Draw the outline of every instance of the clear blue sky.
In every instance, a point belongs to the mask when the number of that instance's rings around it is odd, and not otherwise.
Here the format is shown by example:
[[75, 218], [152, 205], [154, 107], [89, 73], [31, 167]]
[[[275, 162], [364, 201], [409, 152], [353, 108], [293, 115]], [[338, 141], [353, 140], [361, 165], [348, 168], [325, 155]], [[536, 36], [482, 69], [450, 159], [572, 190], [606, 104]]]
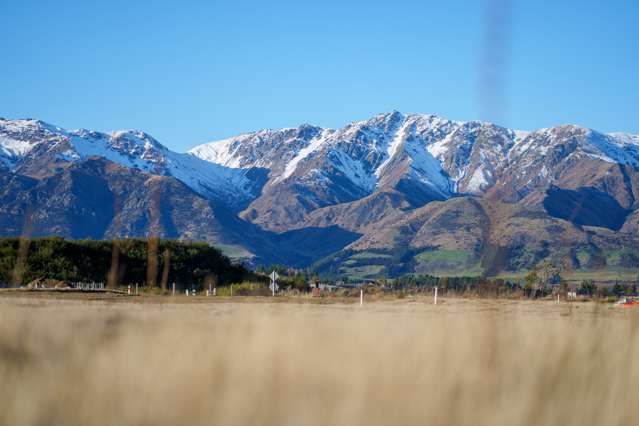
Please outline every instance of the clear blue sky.
[[[498, 13], [488, 14], [480, 1], [333, 1], [204, 1], [200, 2], [124, 1], [4, 1], [0, 3], [0, 115], [9, 118], [34, 117], [69, 128], [82, 127], [107, 131], [124, 128], [144, 129], [175, 150], [183, 150], [200, 143], [266, 127], [290, 127], [306, 122], [332, 127], [394, 109], [406, 112], [436, 113], [457, 120], [490, 118], [490, 111], [498, 111], [499, 124], [527, 130], [569, 122], [607, 131], [639, 132], [639, 1], [513, 0], [509, 24], [496, 32], [487, 32], [485, 22], [509, 22]], [[487, 75], [496, 75], [499, 108], [485, 110], [484, 97]], [[494, 58], [500, 66], [492, 67], [484, 65]]]

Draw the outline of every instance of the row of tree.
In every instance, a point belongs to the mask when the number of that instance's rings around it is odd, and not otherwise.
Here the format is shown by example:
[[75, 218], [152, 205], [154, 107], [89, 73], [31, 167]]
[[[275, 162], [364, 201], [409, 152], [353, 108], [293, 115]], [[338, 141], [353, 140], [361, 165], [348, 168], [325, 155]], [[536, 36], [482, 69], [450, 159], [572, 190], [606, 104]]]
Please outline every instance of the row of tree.
[[137, 283], [151, 287], [170, 287], [174, 282], [178, 288], [201, 288], [205, 286], [222, 286], [255, 278], [254, 274], [241, 265], [235, 264], [218, 249], [205, 243], [162, 240], [156, 238], [103, 241], [88, 240], [72, 241], [57, 237], [32, 239], [6, 238], [0, 239], [0, 282], [15, 286], [27, 284], [35, 279], [42, 278], [53, 279], [70, 282], [103, 282], [112, 287]]

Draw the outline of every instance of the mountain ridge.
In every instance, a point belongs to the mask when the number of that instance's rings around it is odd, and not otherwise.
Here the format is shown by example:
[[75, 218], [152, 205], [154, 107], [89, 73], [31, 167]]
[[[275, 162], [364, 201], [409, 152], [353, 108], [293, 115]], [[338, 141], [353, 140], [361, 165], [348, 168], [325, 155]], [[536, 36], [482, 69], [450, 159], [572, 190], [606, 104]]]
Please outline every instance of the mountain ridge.
[[[179, 182], [195, 195], [175, 189], [177, 197], [162, 193], [160, 203], [181, 211], [178, 225], [164, 231], [169, 236], [224, 244], [230, 241], [244, 254], [240, 257], [251, 262], [281, 260], [296, 252], [305, 254], [293, 263], [299, 266], [328, 262], [330, 272], [368, 276], [404, 272], [434, 272], [447, 267], [475, 271], [527, 269], [545, 257], [556, 257], [572, 268], [591, 268], [607, 256], [622, 265], [639, 266], [637, 246], [639, 183], [639, 136], [620, 132], [606, 134], [581, 126], [565, 125], [531, 131], [512, 130], [490, 123], [453, 121], [434, 115], [401, 113], [395, 110], [333, 130], [307, 124], [279, 130], [266, 129], [200, 145], [182, 153], [173, 152], [145, 132], [133, 130], [104, 133], [80, 129], [69, 131], [39, 120], [0, 120], [0, 175], [6, 183], [3, 196], [9, 208], [0, 211], [13, 230], [23, 217], [27, 203], [33, 211], [41, 207], [37, 198], [27, 202], [28, 195], [67, 170], [90, 169], [91, 162], [100, 159], [120, 166], [123, 174], [111, 177], [104, 196], [117, 196], [117, 188], [127, 188], [127, 180], [138, 182], [157, 176]], [[196, 211], [178, 205], [193, 196], [202, 201], [189, 205], [210, 205], [225, 218], [212, 234]], [[153, 230], [149, 218], [140, 219], [134, 208], [128, 212], [143, 224], [127, 228], [130, 236], [143, 236]], [[390, 268], [385, 256], [373, 256], [375, 269], [363, 260], [371, 250], [394, 259], [401, 251], [405, 259]], [[310, 244], [318, 236], [343, 235], [337, 244]], [[55, 186], [55, 196], [72, 193], [77, 186]], [[440, 259], [462, 251], [460, 266]], [[149, 208], [149, 194], [136, 194], [140, 208]], [[86, 191], [68, 206], [82, 205], [92, 194]], [[65, 233], [58, 228], [42, 226], [42, 232]], [[458, 220], [462, 218], [477, 229], [470, 229]], [[82, 208], [97, 210], [91, 203]], [[605, 254], [617, 250], [626, 254]], [[283, 256], [272, 256], [278, 249]], [[342, 259], [331, 265], [331, 258]], [[493, 258], [499, 252], [504, 259]]]

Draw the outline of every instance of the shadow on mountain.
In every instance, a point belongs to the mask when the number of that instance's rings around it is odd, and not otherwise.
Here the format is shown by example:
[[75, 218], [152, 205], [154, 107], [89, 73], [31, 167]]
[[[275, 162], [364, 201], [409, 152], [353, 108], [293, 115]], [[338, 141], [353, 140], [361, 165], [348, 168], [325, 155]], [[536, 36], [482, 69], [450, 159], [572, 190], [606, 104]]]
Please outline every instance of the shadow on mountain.
[[572, 190], [564, 189], [553, 186], [548, 189], [543, 203], [544, 207], [550, 216], [566, 220], [578, 225], [604, 227], [612, 230], [617, 231], [622, 227], [630, 211], [625, 209], [619, 204], [615, 198], [595, 188], [589, 187], [583, 187], [576, 190]]
[[433, 201], [444, 201], [447, 199], [443, 195], [433, 190], [427, 186], [413, 179], [403, 178], [398, 181], [395, 187], [396, 190], [405, 195], [406, 199], [410, 204], [412, 208], [419, 208]]
[[294, 230], [275, 235], [275, 242], [285, 250], [291, 252], [294, 256], [298, 267], [308, 266], [316, 260], [338, 251], [360, 238], [361, 234], [355, 233], [336, 226], [328, 227], [311, 227]]

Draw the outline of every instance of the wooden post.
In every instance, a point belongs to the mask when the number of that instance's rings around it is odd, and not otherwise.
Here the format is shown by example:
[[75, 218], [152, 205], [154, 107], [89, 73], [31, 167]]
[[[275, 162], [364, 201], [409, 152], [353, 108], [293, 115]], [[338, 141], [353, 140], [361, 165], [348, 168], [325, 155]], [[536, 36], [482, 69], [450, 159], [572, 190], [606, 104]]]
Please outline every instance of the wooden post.
[[172, 296], [175, 296], [175, 282], [173, 282], [172, 285]]
[[136, 283], [135, 290], [135, 294], [138, 295], [138, 283]]

